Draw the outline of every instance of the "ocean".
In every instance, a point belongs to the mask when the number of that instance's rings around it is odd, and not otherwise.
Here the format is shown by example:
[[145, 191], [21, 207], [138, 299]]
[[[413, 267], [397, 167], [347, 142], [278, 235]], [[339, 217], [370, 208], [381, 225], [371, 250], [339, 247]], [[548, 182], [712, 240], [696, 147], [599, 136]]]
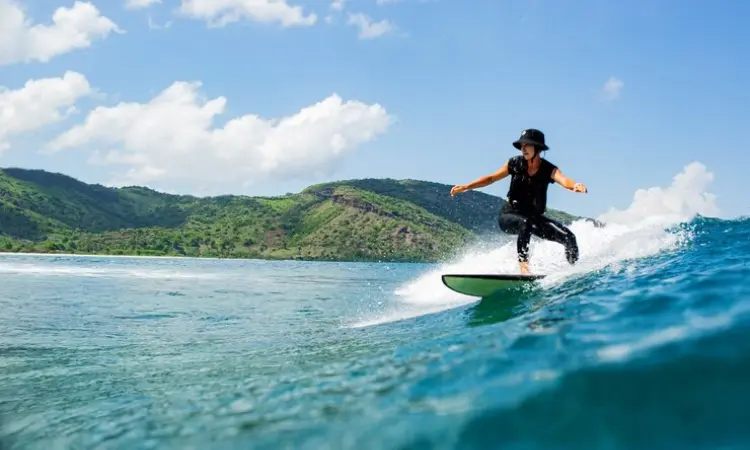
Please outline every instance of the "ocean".
[[562, 245], [532, 240], [531, 270], [548, 275], [536, 289], [481, 301], [452, 292], [441, 284], [440, 273], [518, 272], [514, 240], [472, 247], [439, 264], [356, 263], [0, 254], [0, 449], [231, 449], [485, 449], [718, 449], [750, 448], [750, 229], [750, 220], [704, 217], [715, 208], [714, 199], [676, 181], [670, 188], [639, 191], [629, 209], [604, 213], [605, 228], [582, 222], [572, 224], [581, 248], [581, 260], [574, 267], [566, 263]]

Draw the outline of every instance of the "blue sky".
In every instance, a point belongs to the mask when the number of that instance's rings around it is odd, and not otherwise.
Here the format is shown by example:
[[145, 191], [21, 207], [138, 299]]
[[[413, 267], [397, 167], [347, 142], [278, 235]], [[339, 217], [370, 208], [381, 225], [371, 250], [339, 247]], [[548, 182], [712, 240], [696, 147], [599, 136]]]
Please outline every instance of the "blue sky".
[[[329, 1], [287, 0], [286, 5], [302, 7], [300, 15], [278, 6], [221, 23], [209, 9], [193, 9], [194, 15], [179, 12], [182, 0], [167, 0], [137, 9], [125, 8], [125, 0], [92, 1], [102, 19], [62, 20], [63, 30], [78, 26], [90, 34], [90, 40], [65, 46], [64, 39], [82, 35], [62, 32], [49, 40], [0, 24], [0, 81], [16, 119], [0, 118], [0, 143], [5, 142], [0, 165], [56, 170], [88, 182], [148, 185], [159, 190], [202, 194], [233, 193], [271, 195], [294, 191], [323, 180], [370, 177], [413, 178], [460, 185], [492, 172], [517, 153], [510, 144], [526, 126], [543, 129], [551, 149], [545, 156], [590, 190], [585, 197], [551, 185], [549, 207], [595, 216], [612, 206], [627, 208], [636, 189], [668, 185], [690, 162], [702, 162], [715, 178], [708, 187], [725, 217], [750, 214], [747, 169], [750, 164], [750, 145], [743, 132], [750, 121], [750, 29], [746, 26], [750, 3], [738, 1], [710, 2], [584, 0], [572, 3], [548, 0], [500, 1], [398, 0], [347, 0], [339, 10]], [[24, 26], [51, 25], [55, 8], [74, 8], [72, 0], [24, 0]], [[65, 80], [71, 91], [49, 84], [50, 94], [8, 96], [31, 80], [63, 77], [68, 70], [86, 78]], [[391, 25], [372, 28], [371, 36], [362, 35], [348, 19], [358, 12]], [[139, 108], [178, 81], [163, 108]], [[257, 115], [263, 121], [244, 120], [223, 134], [207, 132], [243, 115]], [[264, 121], [293, 116], [334, 94], [340, 96], [280, 125]], [[60, 115], [48, 119], [33, 106], [49, 101]], [[225, 98], [207, 109], [185, 107], [194, 93], [199, 103]], [[504, 196], [509, 182], [503, 180], [483, 191]], [[0, 0], [0, 16], [16, 7], [19, 2]], [[243, 6], [243, 0], [221, 0], [223, 5]], [[210, 123], [201, 111], [218, 110]], [[89, 118], [94, 107], [111, 108]], [[295, 17], [300, 24], [283, 26]]]

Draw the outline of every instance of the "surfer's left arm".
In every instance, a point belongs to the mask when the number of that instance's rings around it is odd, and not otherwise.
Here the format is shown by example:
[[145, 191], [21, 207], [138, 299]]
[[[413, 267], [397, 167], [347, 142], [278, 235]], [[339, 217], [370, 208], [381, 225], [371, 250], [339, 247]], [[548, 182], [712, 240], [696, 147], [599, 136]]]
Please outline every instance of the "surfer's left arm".
[[574, 192], [582, 192], [586, 194], [587, 190], [586, 186], [581, 183], [576, 182], [569, 178], [564, 175], [559, 168], [555, 168], [552, 175], [552, 179], [557, 183], [563, 187]]

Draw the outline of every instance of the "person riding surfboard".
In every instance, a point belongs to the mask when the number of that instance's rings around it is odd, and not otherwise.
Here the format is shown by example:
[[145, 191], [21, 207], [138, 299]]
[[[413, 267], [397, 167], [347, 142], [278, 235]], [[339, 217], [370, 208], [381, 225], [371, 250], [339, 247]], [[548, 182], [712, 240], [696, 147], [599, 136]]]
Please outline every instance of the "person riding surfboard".
[[562, 224], [545, 216], [548, 185], [554, 182], [573, 192], [588, 193], [586, 186], [565, 176], [556, 165], [541, 157], [540, 152], [550, 150], [545, 141], [545, 134], [538, 129], [530, 128], [522, 131], [520, 137], [511, 144], [522, 154], [512, 157], [495, 173], [481, 177], [467, 184], [454, 186], [450, 192], [451, 196], [470, 190], [485, 187], [503, 179], [510, 175], [511, 179], [506, 201], [499, 214], [498, 223], [501, 230], [509, 234], [517, 234], [517, 251], [521, 274], [528, 274], [529, 245], [532, 234], [540, 238], [556, 242], [565, 246], [566, 258], [570, 264], [576, 264], [579, 252], [575, 234]]

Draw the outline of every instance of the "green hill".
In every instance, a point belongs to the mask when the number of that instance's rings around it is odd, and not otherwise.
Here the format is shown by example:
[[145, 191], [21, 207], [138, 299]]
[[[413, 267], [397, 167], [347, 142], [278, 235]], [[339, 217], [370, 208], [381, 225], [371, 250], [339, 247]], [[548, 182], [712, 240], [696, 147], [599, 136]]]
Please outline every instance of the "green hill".
[[[38, 170], [12, 169], [0, 169], [0, 251], [151, 255], [172, 255], [253, 258], [288, 258], [346, 260], [435, 261], [486, 232], [497, 233], [497, 212], [504, 202], [501, 198], [476, 191], [467, 192], [453, 199], [449, 194], [451, 186], [425, 181], [381, 179], [348, 180], [311, 186], [298, 193], [275, 197], [224, 196], [202, 197], [164, 194], [144, 187], [112, 188], [84, 183], [65, 175]], [[567, 224], [578, 217], [550, 209], [549, 214]]]

